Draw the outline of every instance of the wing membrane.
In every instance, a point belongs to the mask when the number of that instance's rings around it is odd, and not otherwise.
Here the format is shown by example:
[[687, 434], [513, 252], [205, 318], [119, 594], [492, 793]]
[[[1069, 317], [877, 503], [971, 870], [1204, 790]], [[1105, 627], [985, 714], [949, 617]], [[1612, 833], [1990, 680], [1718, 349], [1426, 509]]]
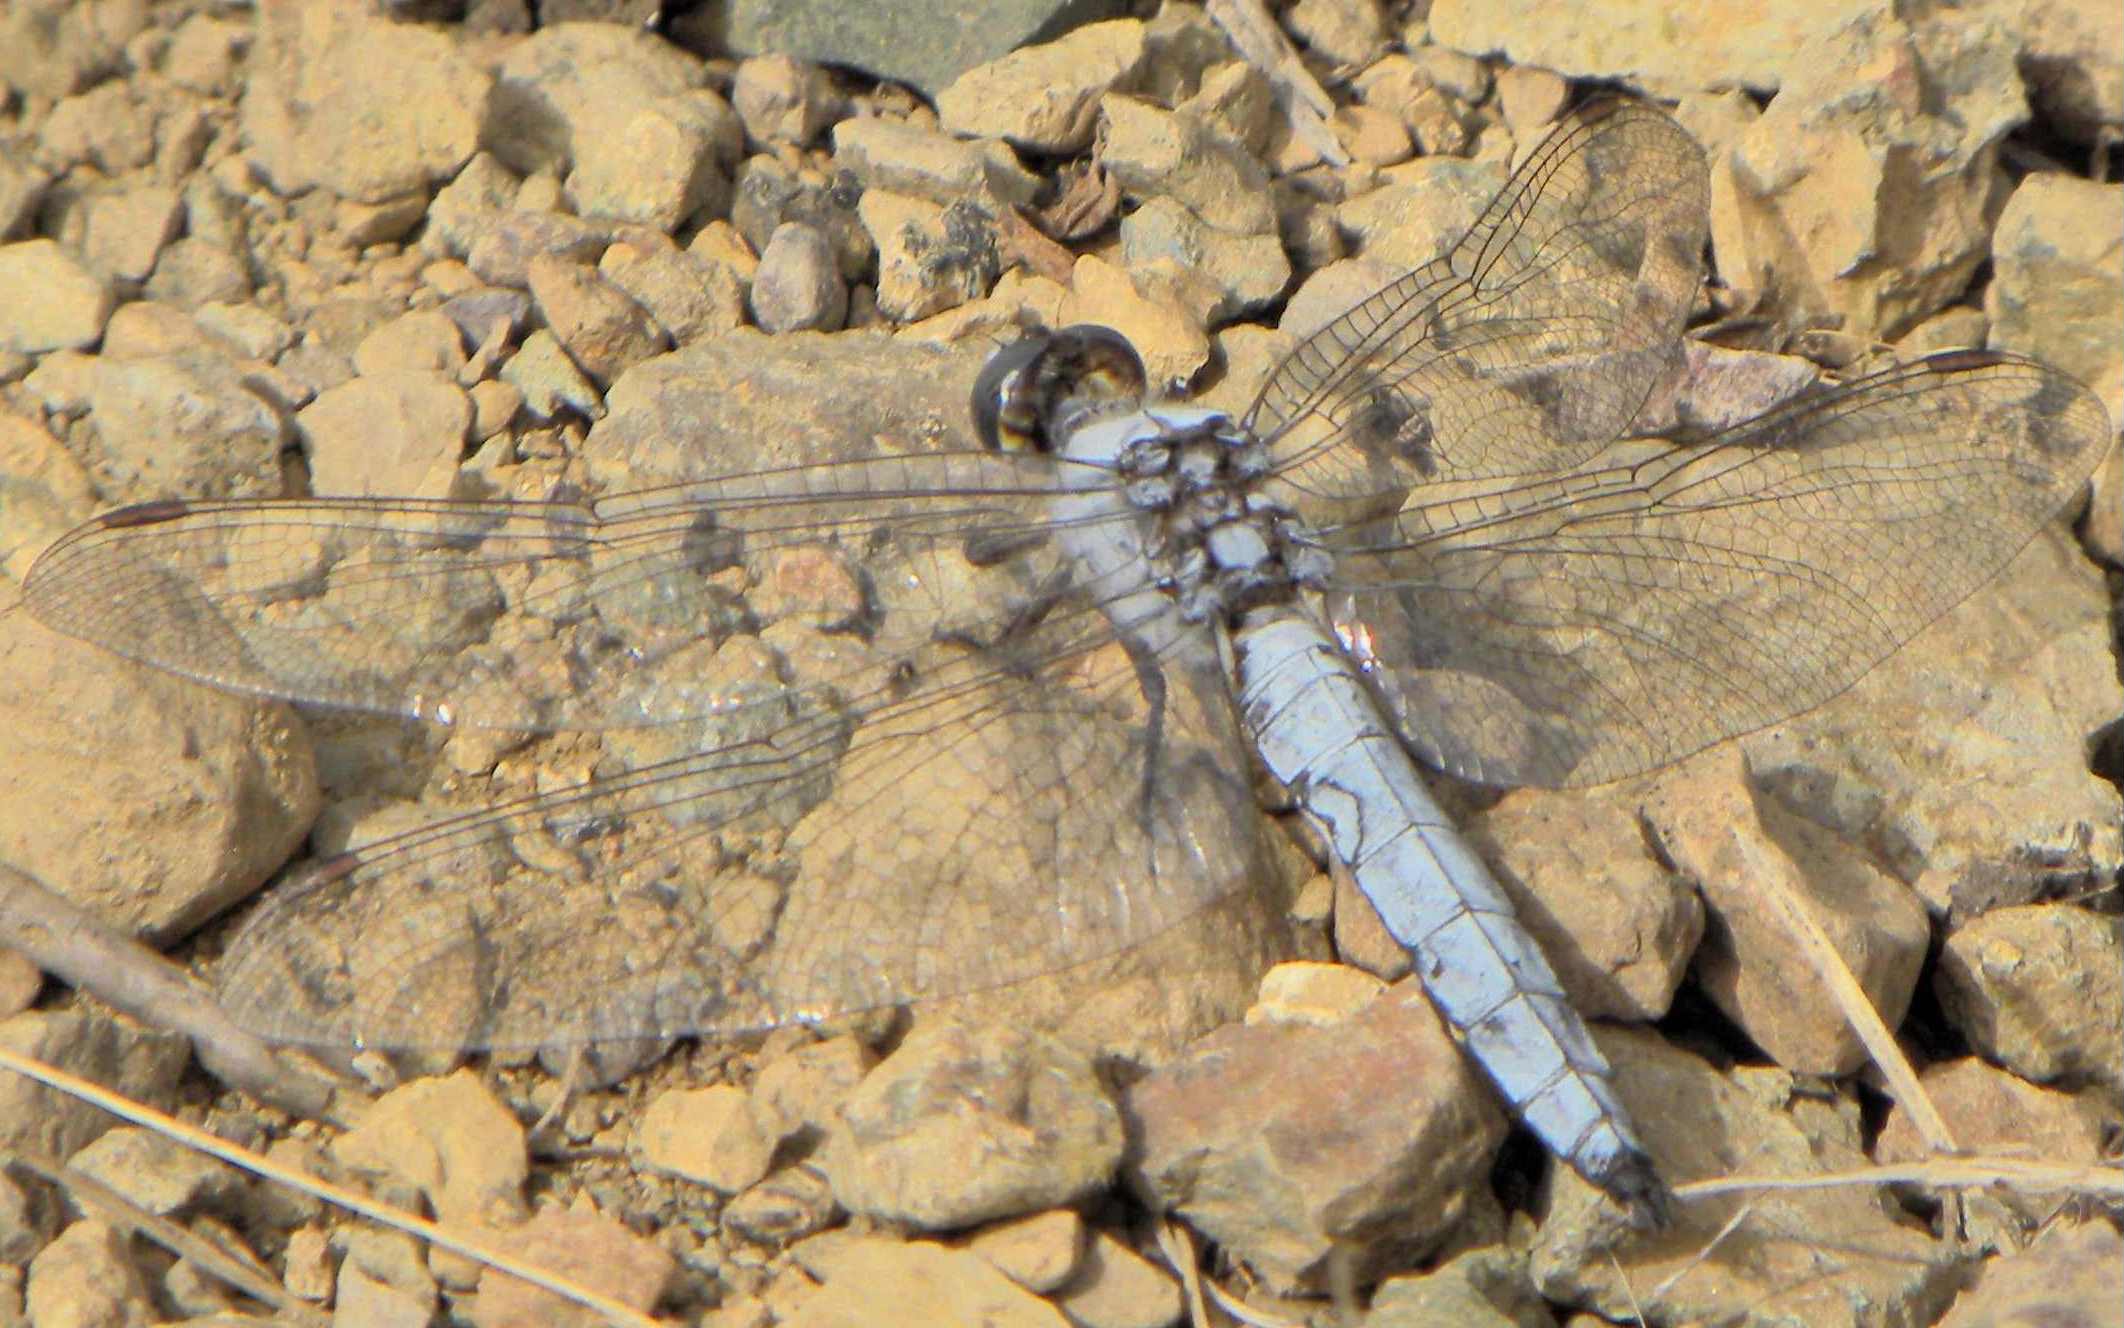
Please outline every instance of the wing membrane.
[[1385, 287], [1308, 337], [1271, 373], [1246, 422], [1275, 448], [1282, 481], [1304, 495], [1363, 500], [1434, 478], [1467, 479], [1546, 473], [1578, 461], [1619, 436], [1657, 383], [1679, 366], [1678, 338], [1699, 284], [1709, 191], [1702, 151], [1674, 121], [1649, 106], [1613, 102], [1587, 110], [1558, 129], [1526, 160], [1466, 234], [1439, 258]]
[[1993, 576], [2074, 498], [2110, 443], [2103, 407], [2080, 385], [2037, 362], [1985, 352], [1949, 352], [1804, 397], [1696, 446], [1630, 445], [1539, 482], [1483, 483], [1418, 490], [1395, 515], [1332, 531], [1341, 581], [1333, 612], [1352, 633], [1368, 633], [1404, 734], [1432, 763], [1477, 782], [1558, 787], [1601, 783], [1651, 768], [1821, 704]]

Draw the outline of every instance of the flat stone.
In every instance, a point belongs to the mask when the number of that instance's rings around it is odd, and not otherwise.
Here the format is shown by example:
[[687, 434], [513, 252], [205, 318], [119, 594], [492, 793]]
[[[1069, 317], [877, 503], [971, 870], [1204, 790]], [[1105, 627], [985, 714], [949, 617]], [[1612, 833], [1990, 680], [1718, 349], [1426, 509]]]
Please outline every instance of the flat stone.
[[246, 1184], [244, 1175], [224, 1163], [140, 1127], [121, 1125], [110, 1130], [69, 1157], [68, 1166], [101, 1181], [145, 1211], [161, 1216], [197, 1212], [202, 1206], [223, 1205], [240, 1194]]
[[964, 198], [978, 201], [992, 208], [1030, 205], [1040, 184], [1001, 139], [970, 141], [910, 123], [871, 117], [846, 120], [835, 127], [833, 141], [836, 163], [852, 171], [867, 189], [884, 189], [947, 206]]
[[[526, 1224], [495, 1236], [496, 1243], [512, 1254], [646, 1314], [666, 1295], [679, 1271], [676, 1259], [656, 1242], [633, 1233], [623, 1223], [600, 1213], [585, 1198], [569, 1209], [544, 1206]], [[590, 1328], [609, 1319], [490, 1267], [481, 1271], [471, 1322], [478, 1328]]]
[[84, 348], [96, 343], [116, 303], [112, 291], [87, 266], [51, 240], [41, 238], [0, 246], [0, 287], [10, 292], [9, 299], [0, 302], [0, 349], [36, 354], [60, 348]]

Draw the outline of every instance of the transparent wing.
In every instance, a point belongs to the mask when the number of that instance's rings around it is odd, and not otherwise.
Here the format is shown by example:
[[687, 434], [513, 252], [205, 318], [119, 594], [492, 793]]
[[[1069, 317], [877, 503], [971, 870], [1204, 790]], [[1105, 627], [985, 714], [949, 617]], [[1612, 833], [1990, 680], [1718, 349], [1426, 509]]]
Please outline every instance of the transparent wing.
[[1350, 640], [1367, 639], [1404, 734], [1427, 760], [1472, 781], [1557, 787], [1601, 783], [1662, 765], [1717, 741], [1809, 709], [1839, 692], [1991, 577], [2071, 502], [2110, 444], [2102, 405], [2077, 383], [2033, 361], [1987, 352], [1949, 352], [1803, 397], [1698, 445], [1622, 444], [1574, 469], [1533, 481], [1487, 481], [1418, 489], [1396, 513], [1328, 533], [1339, 554], [1331, 612]]
[[1301, 494], [1363, 501], [1426, 481], [1545, 473], [1572, 464], [1619, 436], [1659, 380], [1679, 367], [1678, 338], [1698, 288], [1707, 225], [1708, 187], [1703, 155], [1685, 131], [1658, 110], [1635, 103], [1606, 103], [1583, 111], [1560, 127], [1523, 163], [1466, 234], [1440, 257], [1382, 289], [1308, 337], [1273, 371], [1245, 419], [1274, 448], [1281, 481]]
[[[741, 710], [759, 699], [746, 687], [702, 685], [703, 659], [776, 619], [861, 639], [904, 626], [882, 622], [881, 596], [906, 590], [931, 606], [924, 631], [974, 607], [964, 602], [976, 561], [1025, 540], [1053, 560], [1041, 531], [1045, 499], [1058, 489], [1058, 463], [1043, 456], [948, 452], [831, 463], [706, 479], [583, 502], [431, 501], [382, 498], [151, 504], [114, 511], [71, 532], [41, 555], [25, 582], [25, 604], [45, 624], [124, 656], [224, 689], [309, 704], [478, 726], [538, 731], [655, 725]], [[1033, 574], [1023, 555], [990, 580]], [[883, 575], [915, 583], [881, 587]]]
[[1101, 604], [1131, 585], [1087, 584], [1043, 516], [1058, 480], [1047, 458], [945, 454], [733, 477], [582, 505], [304, 502], [136, 509], [107, 518], [51, 551], [30, 576], [29, 604], [50, 623], [219, 685], [314, 702], [523, 727], [611, 724], [598, 779], [340, 854], [275, 892], [233, 941], [220, 969], [225, 1005], [273, 1040], [332, 1045], [488, 1047], [752, 1028], [1003, 984], [1138, 945], [1260, 875], [1261, 823], [1212, 642], [1183, 636], [1160, 659], [1120, 643]]

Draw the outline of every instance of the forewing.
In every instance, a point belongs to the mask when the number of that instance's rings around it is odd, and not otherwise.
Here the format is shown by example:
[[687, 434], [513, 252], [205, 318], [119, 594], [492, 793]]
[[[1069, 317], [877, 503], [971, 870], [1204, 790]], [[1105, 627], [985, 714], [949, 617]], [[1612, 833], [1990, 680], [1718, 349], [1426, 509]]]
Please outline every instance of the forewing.
[[157, 503], [113, 512], [70, 533], [40, 557], [25, 583], [25, 604], [47, 625], [125, 656], [225, 689], [314, 705], [530, 731], [661, 725], [779, 703], [779, 690], [735, 677], [711, 684], [707, 661], [769, 620], [875, 638], [880, 575], [915, 580], [942, 620], [955, 610], [948, 578], [967, 576], [966, 551], [1009, 550], [1023, 536], [1037, 545], [1045, 500], [1058, 486], [1056, 461], [983, 452], [887, 457], [723, 477], [576, 503], [327, 499], [232, 503]]
[[1307, 337], [1273, 371], [1247, 416], [1249, 428], [1273, 445], [1281, 480], [1300, 493], [1344, 501], [1397, 493], [1419, 482], [1547, 472], [1573, 464], [1619, 436], [1659, 381], [1678, 367], [1678, 338], [1698, 287], [1709, 192], [1702, 150], [1671, 118], [1648, 106], [1617, 101], [1592, 107], [1563, 124], [1525, 161], [1465, 235], [1434, 261], [1385, 287]]
[[1428, 761], [1465, 778], [1494, 784], [1588, 785], [1628, 776], [1808, 709], [1836, 694], [1991, 577], [2074, 498], [2110, 443], [2102, 406], [2079, 384], [2035, 362], [1986, 352], [1950, 352], [1804, 397], [1699, 445], [1623, 444], [1571, 471], [1530, 483], [1479, 483], [1418, 490], [1395, 515], [1327, 533], [1339, 552], [1331, 611], [1348, 640], [1367, 641], [1404, 735]]

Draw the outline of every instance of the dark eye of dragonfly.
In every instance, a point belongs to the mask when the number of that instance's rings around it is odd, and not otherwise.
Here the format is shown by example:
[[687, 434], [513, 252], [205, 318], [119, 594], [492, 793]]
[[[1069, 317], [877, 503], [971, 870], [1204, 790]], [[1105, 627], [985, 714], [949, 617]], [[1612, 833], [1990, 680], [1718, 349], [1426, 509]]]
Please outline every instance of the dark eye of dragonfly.
[[1055, 442], [1090, 418], [1117, 409], [1133, 409], [1141, 399], [1146, 381], [1144, 366], [1128, 340], [1113, 329], [1083, 323], [1056, 331], [1037, 330], [994, 353], [978, 376], [972, 396], [972, 411], [981, 443], [994, 450], [1050, 450]]

